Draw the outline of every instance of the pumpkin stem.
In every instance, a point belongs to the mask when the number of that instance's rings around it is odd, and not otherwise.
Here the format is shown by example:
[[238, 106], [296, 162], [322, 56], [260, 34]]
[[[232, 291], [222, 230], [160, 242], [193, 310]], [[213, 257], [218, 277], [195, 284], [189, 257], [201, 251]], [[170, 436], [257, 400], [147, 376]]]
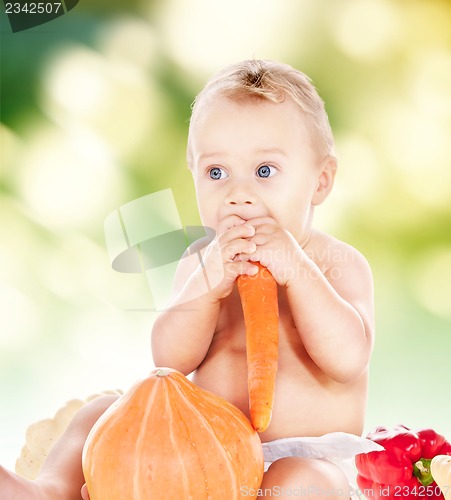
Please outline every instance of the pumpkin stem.
[[169, 368], [160, 368], [156, 371], [155, 375], [159, 377], [164, 377], [169, 375], [171, 371]]

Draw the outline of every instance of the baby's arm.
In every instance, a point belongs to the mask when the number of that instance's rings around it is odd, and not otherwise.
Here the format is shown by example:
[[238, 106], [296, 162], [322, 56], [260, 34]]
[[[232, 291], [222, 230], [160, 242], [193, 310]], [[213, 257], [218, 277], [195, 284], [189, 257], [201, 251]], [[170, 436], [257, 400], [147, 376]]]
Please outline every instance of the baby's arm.
[[299, 272], [296, 278], [287, 282], [287, 294], [296, 327], [300, 333], [305, 347], [310, 356], [322, 370], [337, 381], [346, 382], [358, 377], [367, 367], [372, 350], [374, 333], [373, 304], [373, 283], [370, 267], [362, 255], [354, 249], [344, 244], [339, 244], [335, 251], [342, 252], [343, 258], [334, 263], [323, 273], [313, 261], [301, 249], [299, 253], [298, 266]]
[[[372, 350], [374, 330], [373, 321], [373, 286], [371, 270], [363, 256], [350, 246], [325, 235], [316, 236], [322, 241], [311, 244], [307, 254], [291, 234], [270, 218], [260, 218], [247, 221], [256, 227], [256, 235], [250, 239], [257, 244], [257, 251], [243, 258], [259, 261], [269, 269], [280, 286], [285, 287], [295, 325], [312, 360], [328, 375], [337, 381], [346, 382], [358, 377], [367, 367]], [[332, 255], [327, 269], [320, 269], [313, 259], [309, 257], [311, 251], [318, 253], [317, 260], [321, 261], [320, 255], [329, 253]]]
[[232, 260], [238, 254], [255, 251], [255, 245], [247, 239], [255, 233], [254, 227], [243, 225], [244, 221], [222, 221], [226, 230], [212, 241], [202, 253], [202, 263], [199, 264], [198, 252], [191, 250], [191, 255], [182, 258], [177, 270], [174, 287], [174, 296], [168, 308], [161, 313], [155, 322], [152, 331], [152, 353], [155, 366], [167, 366], [178, 370], [186, 375], [195, 370], [205, 358], [215, 332], [220, 306], [220, 301], [231, 293], [237, 276], [241, 274], [255, 274], [256, 266], [249, 262]]

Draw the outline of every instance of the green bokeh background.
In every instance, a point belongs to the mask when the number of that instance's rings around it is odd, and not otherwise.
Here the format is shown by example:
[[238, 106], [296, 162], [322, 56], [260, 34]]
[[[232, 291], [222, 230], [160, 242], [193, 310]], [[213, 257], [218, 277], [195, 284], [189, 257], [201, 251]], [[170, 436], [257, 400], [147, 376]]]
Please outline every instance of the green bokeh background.
[[71, 12], [49, 23], [14, 35], [3, 12], [1, 17], [2, 67], [1, 77], [0, 328], [0, 463], [12, 468], [23, 444], [25, 428], [35, 420], [51, 416], [66, 400], [117, 387], [125, 389], [152, 368], [149, 335], [154, 316], [152, 295], [144, 275], [118, 273], [111, 268], [104, 237], [103, 221], [113, 210], [148, 193], [171, 188], [184, 226], [199, 224], [191, 177], [185, 166], [185, 145], [191, 101], [211, 74], [228, 63], [251, 57], [284, 60], [309, 74], [325, 100], [337, 142], [339, 173], [333, 194], [317, 212], [316, 225], [355, 246], [367, 257], [374, 271], [377, 337], [371, 368], [371, 381], [366, 428], [401, 423], [414, 427], [431, 426], [451, 437], [450, 380], [451, 310], [451, 4], [445, 0], [190, 0], [81, 1]]

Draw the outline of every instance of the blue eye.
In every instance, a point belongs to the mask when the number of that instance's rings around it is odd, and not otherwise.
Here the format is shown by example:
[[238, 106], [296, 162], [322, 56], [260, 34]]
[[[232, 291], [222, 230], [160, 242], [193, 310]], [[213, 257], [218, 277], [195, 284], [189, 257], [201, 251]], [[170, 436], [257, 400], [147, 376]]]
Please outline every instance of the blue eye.
[[211, 179], [217, 180], [222, 179], [228, 177], [228, 174], [222, 169], [218, 167], [214, 167], [209, 170], [209, 175]]
[[269, 165], [261, 165], [257, 170], [257, 175], [262, 178], [266, 178], [271, 176], [274, 175], [274, 167], [273, 167]]

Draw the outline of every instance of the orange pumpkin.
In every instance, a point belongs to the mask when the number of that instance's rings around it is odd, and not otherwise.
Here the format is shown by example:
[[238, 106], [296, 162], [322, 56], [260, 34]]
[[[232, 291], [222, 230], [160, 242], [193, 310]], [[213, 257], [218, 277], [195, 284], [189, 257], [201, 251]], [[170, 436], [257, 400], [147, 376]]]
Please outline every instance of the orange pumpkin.
[[260, 438], [244, 414], [237, 408], [222, 398], [198, 387], [177, 371], [166, 368], [154, 369], [148, 378], [136, 384], [105, 412], [92, 429], [87, 439], [83, 452], [83, 471], [91, 500], [150, 500], [159, 499], [228, 500], [256, 496], [251, 494], [260, 487], [263, 474], [263, 454]]

